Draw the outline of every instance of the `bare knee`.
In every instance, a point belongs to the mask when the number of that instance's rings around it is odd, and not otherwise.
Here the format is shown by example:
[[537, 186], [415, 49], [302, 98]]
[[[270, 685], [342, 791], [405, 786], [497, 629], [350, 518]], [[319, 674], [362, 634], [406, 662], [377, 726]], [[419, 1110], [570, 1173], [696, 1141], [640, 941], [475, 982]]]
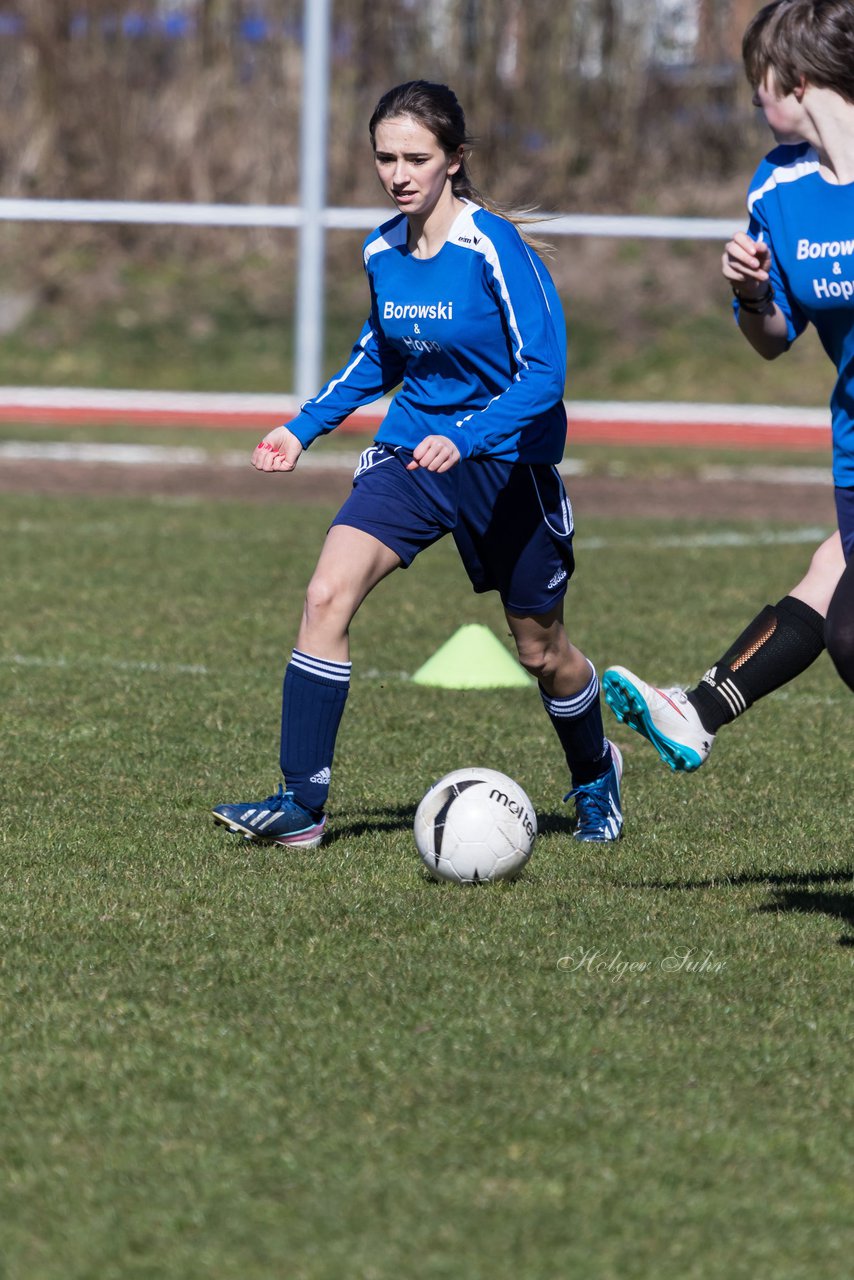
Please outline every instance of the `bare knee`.
[[564, 631], [560, 629], [557, 633], [545, 638], [517, 638], [517, 650], [520, 663], [538, 682], [549, 695], [561, 697], [569, 696], [585, 687], [591, 678], [591, 664], [582, 652], [572, 645]]
[[564, 656], [560, 644], [551, 639], [547, 640], [531, 637], [517, 638], [517, 652], [519, 661], [524, 669], [542, 684], [548, 685], [562, 664]]
[[583, 653], [570, 642], [563, 624], [562, 603], [545, 615], [516, 615], [505, 609], [505, 614], [514, 638], [520, 665], [534, 677], [550, 697], [567, 697], [584, 688], [590, 680], [591, 666]]
[[838, 532], [825, 541], [813, 554], [808, 571], [804, 577], [789, 594], [807, 604], [823, 616], [826, 616], [829, 605], [845, 567], [845, 563], [840, 536]]
[[345, 635], [352, 619], [354, 608], [348, 594], [336, 578], [318, 570], [309, 582], [304, 603], [302, 626], [300, 631], [301, 643], [310, 645], [313, 639], [327, 643], [333, 638]]

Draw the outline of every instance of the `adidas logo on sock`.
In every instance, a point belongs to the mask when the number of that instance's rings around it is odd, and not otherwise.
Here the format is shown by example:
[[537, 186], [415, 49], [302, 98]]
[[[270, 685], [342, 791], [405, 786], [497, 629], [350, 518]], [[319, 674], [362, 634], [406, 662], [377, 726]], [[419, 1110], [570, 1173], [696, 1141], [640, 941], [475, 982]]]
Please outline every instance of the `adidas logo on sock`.
[[328, 785], [331, 780], [331, 771], [329, 766], [326, 766], [310, 777], [309, 781], [312, 783], [322, 785]]

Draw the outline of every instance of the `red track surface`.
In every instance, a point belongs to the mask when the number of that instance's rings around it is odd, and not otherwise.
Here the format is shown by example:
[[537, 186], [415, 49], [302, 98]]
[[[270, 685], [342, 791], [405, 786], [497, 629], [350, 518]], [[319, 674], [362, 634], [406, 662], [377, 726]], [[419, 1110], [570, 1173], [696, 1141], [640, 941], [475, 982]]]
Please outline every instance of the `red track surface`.
[[[774, 409], [744, 407], [742, 418], [729, 407], [724, 420], [715, 421], [707, 406], [700, 406], [693, 421], [688, 411], [683, 421], [671, 411], [663, 412], [661, 420], [650, 420], [650, 406], [633, 417], [630, 404], [611, 417], [595, 406], [589, 417], [577, 404], [570, 409], [569, 441], [584, 444], [659, 445], [761, 449], [821, 450], [830, 447], [830, 425], [816, 421], [815, 411], [804, 410], [804, 422], [793, 420], [792, 411], [779, 410], [780, 423], [774, 423]], [[11, 398], [5, 401], [0, 390], [0, 421], [101, 425], [105, 427], [125, 423], [151, 427], [201, 426], [214, 429], [243, 429], [264, 433], [277, 419], [270, 410], [255, 407], [248, 396], [245, 407], [183, 406], [180, 397], [171, 405], [146, 405], [144, 392], [138, 405], [63, 403], [58, 391], [51, 404], [26, 404]], [[369, 412], [352, 416], [337, 429], [342, 432], [372, 433], [380, 423], [383, 415]], [[286, 421], [293, 412], [293, 402], [283, 396], [280, 420]], [[234, 403], [235, 397], [223, 397], [224, 401]]]

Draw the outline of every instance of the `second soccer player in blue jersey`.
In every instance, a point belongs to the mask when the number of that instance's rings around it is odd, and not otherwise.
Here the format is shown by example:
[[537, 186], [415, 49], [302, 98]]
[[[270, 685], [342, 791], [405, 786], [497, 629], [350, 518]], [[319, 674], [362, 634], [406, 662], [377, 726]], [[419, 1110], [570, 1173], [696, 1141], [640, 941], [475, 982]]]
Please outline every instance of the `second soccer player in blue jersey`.
[[771, 0], [750, 20], [743, 41], [744, 65], [755, 99], [778, 143], [759, 165], [748, 194], [749, 225], [727, 242], [722, 259], [723, 274], [733, 287], [735, 312], [741, 332], [762, 357], [776, 360], [812, 323], [837, 372], [831, 399], [833, 470], [838, 530], [817, 549], [806, 576], [774, 605], [766, 605], [692, 689], [655, 687], [621, 665], [604, 672], [605, 697], [619, 719], [647, 738], [673, 770], [691, 771], [705, 764], [718, 731], [745, 713], [754, 703], [804, 672], [826, 647], [843, 681], [854, 691], [854, 3], [850, 0]]

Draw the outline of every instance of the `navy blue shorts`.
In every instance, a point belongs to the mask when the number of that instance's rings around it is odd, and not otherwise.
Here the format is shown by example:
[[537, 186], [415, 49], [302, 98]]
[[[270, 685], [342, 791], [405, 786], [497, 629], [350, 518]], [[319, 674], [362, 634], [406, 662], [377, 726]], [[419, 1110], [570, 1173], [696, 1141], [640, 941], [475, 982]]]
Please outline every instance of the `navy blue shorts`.
[[441, 475], [420, 468], [406, 471], [412, 452], [374, 444], [362, 454], [354, 478], [353, 489], [332, 523], [365, 530], [398, 554], [404, 567], [408, 567], [419, 552], [451, 532], [475, 592], [498, 591], [506, 610], [523, 615], [546, 613], [562, 600], [574, 569], [572, 509], [557, 468], [548, 464], [512, 463], [489, 458], [466, 459]]
[[847, 562], [854, 558], [854, 487], [835, 487], [835, 498], [838, 524], [842, 540], [844, 555]]

